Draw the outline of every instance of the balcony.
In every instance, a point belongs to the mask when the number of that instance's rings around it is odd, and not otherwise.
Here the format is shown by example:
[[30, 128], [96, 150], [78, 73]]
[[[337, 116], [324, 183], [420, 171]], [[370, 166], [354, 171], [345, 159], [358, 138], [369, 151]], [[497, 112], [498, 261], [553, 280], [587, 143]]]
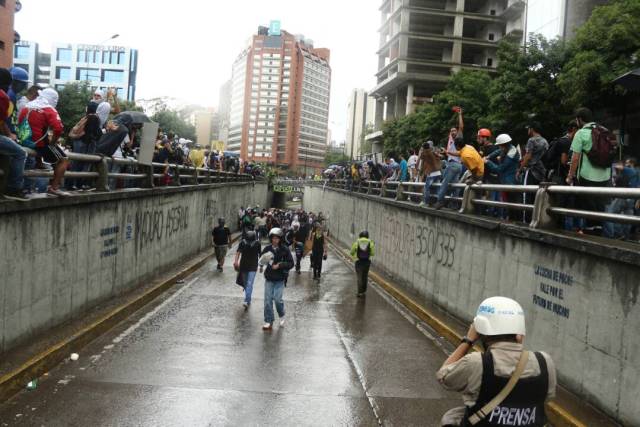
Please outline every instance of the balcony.
[[526, 7], [526, 2], [523, 0], [509, 0], [507, 6], [502, 15], [504, 19], [510, 20], [515, 19], [523, 15], [525, 11]]

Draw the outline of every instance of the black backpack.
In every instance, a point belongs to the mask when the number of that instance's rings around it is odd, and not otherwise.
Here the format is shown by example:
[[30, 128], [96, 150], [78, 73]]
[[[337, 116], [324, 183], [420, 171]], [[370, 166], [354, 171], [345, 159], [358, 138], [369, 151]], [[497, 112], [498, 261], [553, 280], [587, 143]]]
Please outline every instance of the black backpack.
[[366, 250], [361, 249], [360, 245], [358, 242], [357, 256], [359, 260], [369, 260], [370, 256], [370, 247], [371, 243], [370, 240], [367, 244]]

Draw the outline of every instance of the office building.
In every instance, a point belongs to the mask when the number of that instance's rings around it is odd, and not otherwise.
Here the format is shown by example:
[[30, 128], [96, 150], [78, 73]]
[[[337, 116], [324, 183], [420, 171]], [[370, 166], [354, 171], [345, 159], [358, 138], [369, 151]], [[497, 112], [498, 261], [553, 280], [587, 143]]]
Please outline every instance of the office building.
[[375, 119], [375, 98], [371, 97], [364, 89], [354, 89], [349, 99], [347, 121], [347, 129], [345, 143], [345, 150], [344, 154], [351, 159], [357, 158], [362, 154], [360, 148], [368, 127], [374, 127]]
[[229, 133], [229, 126], [231, 103], [231, 97], [232, 81], [230, 80], [220, 87], [218, 114], [218, 132], [217, 136], [218, 140], [225, 143], [228, 141]]
[[196, 112], [195, 115], [196, 141], [199, 144], [203, 147], [209, 147], [212, 140], [211, 136], [212, 128], [212, 122], [214, 117], [214, 113], [213, 109], [208, 109], [210, 110], [205, 110]]
[[22, 5], [19, 0], [0, 0], [0, 68], [8, 68], [12, 66], [13, 58], [14, 43], [20, 40], [20, 36], [14, 29], [14, 17], [15, 13], [20, 11]]
[[77, 44], [54, 44], [51, 55], [51, 70], [50, 85], [59, 90], [69, 83], [87, 81], [92, 87], [102, 89], [115, 88], [119, 98], [131, 101], [135, 100], [138, 54], [138, 50], [117, 46], [112, 46]]
[[382, 20], [377, 78], [377, 84], [371, 94], [377, 98], [376, 115], [376, 125], [378, 130], [384, 120], [412, 113], [416, 104], [430, 102], [434, 94], [443, 89], [452, 73], [462, 69], [494, 71], [497, 65], [496, 57], [498, 42], [506, 38], [521, 42], [524, 36], [525, 0], [383, 0], [380, 8]]
[[594, 7], [608, 3], [608, 0], [555, 0], [551, 2], [547, 0], [528, 0], [527, 7], [527, 34], [536, 33], [541, 34], [548, 39], [558, 37], [570, 39], [575, 35], [576, 30], [584, 24], [590, 17]]
[[15, 66], [25, 69], [28, 72], [30, 81], [37, 84], [42, 87], [47, 87], [50, 85], [51, 75], [50, 69], [51, 63], [51, 55], [48, 53], [41, 52], [39, 44], [28, 41], [20, 41], [15, 44], [13, 60]]
[[329, 49], [314, 48], [312, 40], [280, 30], [275, 20], [269, 28], [261, 27], [233, 64], [229, 121], [228, 150], [239, 153], [243, 159], [274, 164], [295, 170], [318, 170], [322, 168], [327, 148], [328, 124], [331, 74]]

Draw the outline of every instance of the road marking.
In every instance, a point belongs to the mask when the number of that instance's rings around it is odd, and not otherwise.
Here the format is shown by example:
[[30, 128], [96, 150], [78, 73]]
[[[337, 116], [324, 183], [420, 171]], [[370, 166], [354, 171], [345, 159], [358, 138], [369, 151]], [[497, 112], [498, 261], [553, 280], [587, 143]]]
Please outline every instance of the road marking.
[[155, 308], [151, 311], [146, 314], [141, 318], [133, 325], [128, 328], [117, 337], [111, 341], [116, 344], [121, 342], [121, 341], [132, 333], [144, 323], [150, 319], [161, 310], [180, 295], [195, 282], [201, 277], [199, 275], [193, 279], [185, 284], [176, 292]]

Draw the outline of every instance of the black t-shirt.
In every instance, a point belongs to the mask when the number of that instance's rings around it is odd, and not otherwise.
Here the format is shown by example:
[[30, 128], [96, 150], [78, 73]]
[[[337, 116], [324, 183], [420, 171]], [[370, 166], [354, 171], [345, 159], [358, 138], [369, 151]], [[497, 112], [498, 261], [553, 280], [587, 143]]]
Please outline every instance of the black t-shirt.
[[306, 241], [307, 235], [306, 229], [304, 227], [300, 227], [297, 231], [294, 232], [294, 235], [296, 242], [300, 243], [304, 243]]
[[222, 226], [218, 226], [213, 229], [212, 234], [215, 246], [229, 245], [231, 234], [229, 228]]
[[261, 248], [259, 241], [250, 242], [243, 240], [240, 244], [237, 251], [241, 253], [241, 257], [239, 267], [240, 271], [257, 271], [259, 256], [260, 258]]

